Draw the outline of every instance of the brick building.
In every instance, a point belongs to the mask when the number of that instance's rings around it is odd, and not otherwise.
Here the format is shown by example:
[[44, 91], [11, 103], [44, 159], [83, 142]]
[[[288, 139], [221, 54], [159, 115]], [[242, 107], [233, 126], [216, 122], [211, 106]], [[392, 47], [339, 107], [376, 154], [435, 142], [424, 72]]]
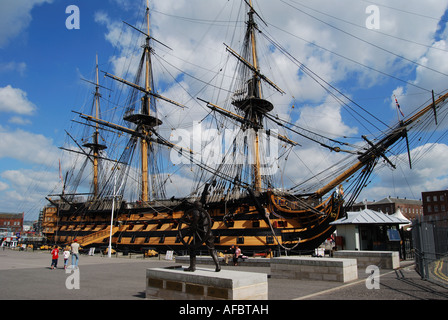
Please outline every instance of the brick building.
[[24, 214], [22, 213], [14, 214], [16, 213], [0, 213], [0, 228], [3, 231], [11, 232], [15, 234], [15, 233], [22, 232], [23, 226], [23, 220]]
[[390, 215], [395, 213], [399, 209], [405, 218], [409, 220], [413, 219], [417, 216], [423, 214], [422, 202], [421, 200], [417, 200], [402, 198], [393, 198], [389, 196], [389, 197], [382, 199], [382, 200], [370, 202], [371, 201], [355, 203], [352, 207], [352, 211], [359, 211], [367, 208], [376, 211], [385, 213]]
[[446, 214], [448, 210], [448, 190], [442, 190], [438, 191], [434, 191], [422, 192], [423, 206], [423, 215], [425, 216], [442, 214]]

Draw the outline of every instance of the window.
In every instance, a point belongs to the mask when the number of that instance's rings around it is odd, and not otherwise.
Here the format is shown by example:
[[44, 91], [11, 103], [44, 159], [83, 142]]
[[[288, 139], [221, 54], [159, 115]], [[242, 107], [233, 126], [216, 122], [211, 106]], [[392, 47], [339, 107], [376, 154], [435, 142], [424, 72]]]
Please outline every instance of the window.
[[437, 201], [437, 195], [434, 195], [433, 197], [433, 201]]
[[266, 236], [266, 244], [274, 244], [274, 240], [273, 236]]
[[281, 220], [279, 221], [278, 222], [278, 227], [287, 227], [288, 225], [287, 221]]
[[427, 207], [427, 212], [430, 213], [432, 212], [432, 208], [429, 204]]
[[429, 196], [427, 196], [426, 200], [428, 201], [426, 202], [431, 202], [431, 197]]
[[391, 241], [401, 241], [401, 238], [398, 230], [394, 229], [388, 229], [387, 232], [388, 240]]

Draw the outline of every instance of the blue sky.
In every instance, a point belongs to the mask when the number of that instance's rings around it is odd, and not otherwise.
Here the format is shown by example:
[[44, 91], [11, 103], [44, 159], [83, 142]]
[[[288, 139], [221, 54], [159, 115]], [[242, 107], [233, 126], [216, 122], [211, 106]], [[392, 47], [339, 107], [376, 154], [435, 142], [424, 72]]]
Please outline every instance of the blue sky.
[[[134, 25], [141, 21], [146, 1], [116, 0], [22, 0], [18, 1], [0, 0], [0, 117], [0, 212], [25, 212], [25, 218], [36, 219], [39, 211], [46, 203], [44, 197], [59, 188], [58, 160], [62, 157], [59, 148], [67, 139], [64, 130], [71, 126], [72, 111], [81, 109], [92, 89], [80, 78], [94, 79], [95, 54], [99, 55], [100, 69], [119, 75], [133, 54], [125, 45], [137, 35], [122, 24], [122, 19]], [[323, 78], [348, 94], [357, 102], [389, 124], [398, 119], [392, 98], [396, 94], [405, 113], [409, 113], [430, 97], [427, 91], [433, 89], [438, 93], [448, 89], [448, 55], [447, 4], [444, 0], [387, 2], [383, 0], [369, 1], [343, 0], [337, 4], [329, 0], [308, 1], [304, 0], [255, 1], [255, 6], [270, 27], [259, 26], [285, 43], [293, 55]], [[226, 26], [233, 26], [240, 1], [234, 0], [161, 0], [151, 2], [153, 31], [156, 37], [174, 49], [172, 53], [160, 47], [156, 48], [167, 61], [206, 81], [213, 78], [213, 72], [223, 61], [225, 48], [221, 43], [234, 41]], [[346, 111], [337, 106], [311, 81], [286, 65], [280, 56], [272, 52], [276, 65], [271, 66], [275, 79], [288, 88], [288, 95], [279, 98], [276, 111], [287, 115], [293, 103], [298, 113], [293, 120], [336, 136], [365, 134], [359, 122], [352, 121]], [[446, 141], [439, 141], [411, 173], [405, 165], [394, 171], [386, 168], [378, 172], [378, 180], [367, 188], [362, 197], [379, 200], [389, 195], [419, 199], [421, 191], [446, 188], [448, 184], [447, 166], [443, 156], [448, 156]], [[80, 30], [66, 29], [66, 7], [76, 4], [80, 11]], [[376, 32], [365, 28], [368, 15], [365, 10], [370, 5], [376, 5], [380, 13], [380, 29]], [[178, 93], [167, 76], [162, 75], [165, 85], [161, 90], [171, 94], [176, 93], [186, 102], [185, 93]], [[179, 73], [176, 79], [195, 94], [199, 85]], [[321, 154], [307, 148], [303, 153], [303, 161]], [[203, 110], [192, 109], [188, 116], [193, 121], [203, 115]], [[282, 78], [290, 75], [296, 79], [288, 83]], [[213, 20], [219, 27], [211, 27]], [[440, 70], [437, 74], [429, 68]]]

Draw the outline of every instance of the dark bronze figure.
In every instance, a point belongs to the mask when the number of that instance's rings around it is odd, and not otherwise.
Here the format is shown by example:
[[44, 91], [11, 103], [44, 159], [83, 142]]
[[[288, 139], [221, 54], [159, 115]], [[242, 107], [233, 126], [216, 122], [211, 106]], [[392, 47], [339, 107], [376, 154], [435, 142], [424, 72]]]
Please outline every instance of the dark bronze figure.
[[179, 236], [181, 241], [188, 249], [190, 257], [190, 265], [187, 269], [183, 270], [193, 272], [196, 270], [196, 250], [204, 243], [207, 247], [216, 267], [215, 271], [218, 272], [221, 270], [216, 251], [214, 248], [214, 237], [211, 228], [211, 219], [207, 211], [202, 206], [201, 202], [195, 202], [192, 208], [186, 211], [184, 215], [179, 222]]

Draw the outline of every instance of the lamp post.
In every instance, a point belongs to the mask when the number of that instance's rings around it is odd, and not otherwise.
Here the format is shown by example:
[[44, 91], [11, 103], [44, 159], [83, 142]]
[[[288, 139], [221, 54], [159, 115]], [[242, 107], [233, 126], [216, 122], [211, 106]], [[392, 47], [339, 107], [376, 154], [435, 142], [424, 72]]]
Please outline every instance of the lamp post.
[[[112, 205], [111, 218], [110, 227], [109, 242], [108, 253], [108, 257], [111, 258], [112, 244], [112, 237], [113, 221], [115, 206], [115, 198], [117, 193], [116, 188], [117, 177], [116, 176], [116, 171], [114, 170], [120, 170], [120, 168], [118, 166], [111, 169], [114, 171], [114, 185], [112, 199]], [[120, 191], [123, 185], [123, 181], [122, 183], [118, 191]]]
[[112, 199], [112, 209], [111, 214], [110, 229], [109, 242], [108, 253], [108, 257], [111, 258], [112, 242], [112, 234], [113, 224], [113, 220], [115, 205], [116, 184], [116, 175], [114, 171], [114, 185]]

